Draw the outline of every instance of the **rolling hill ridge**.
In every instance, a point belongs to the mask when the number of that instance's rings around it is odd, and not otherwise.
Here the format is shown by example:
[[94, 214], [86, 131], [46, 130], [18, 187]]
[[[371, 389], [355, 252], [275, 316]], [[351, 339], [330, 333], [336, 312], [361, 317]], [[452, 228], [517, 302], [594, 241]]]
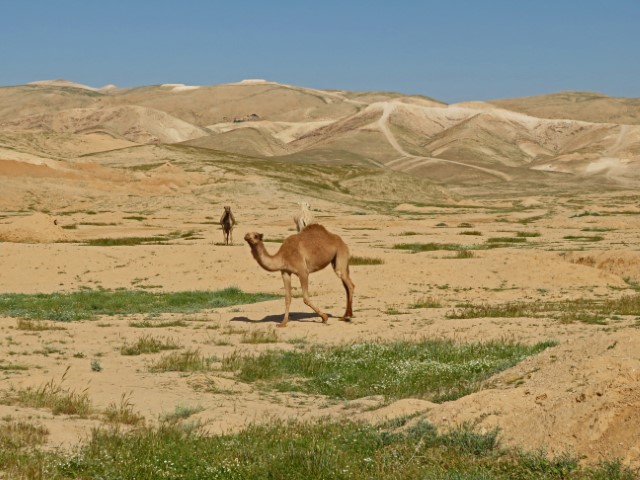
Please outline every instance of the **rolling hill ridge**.
[[[148, 144], [179, 144], [265, 159], [272, 158], [287, 162], [333, 164], [357, 164], [403, 172], [438, 182], [508, 181], [557, 174], [630, 182], [640, 177], [640, 101], [579, 92], [564, 92], [545, 96], [447, 105], [432, 98], [383, 92], [354, 92], [305, 88], [258, 80], [210, 86], [171, 84], [125, 88], [110, 86], [98, 89], [58, 79], [0, 89], [0, 154], [9, 159], [19, 159], [21, 153], [68, 160], [84, 154]], [[40, 148], [28, 147], [35, 142]]]

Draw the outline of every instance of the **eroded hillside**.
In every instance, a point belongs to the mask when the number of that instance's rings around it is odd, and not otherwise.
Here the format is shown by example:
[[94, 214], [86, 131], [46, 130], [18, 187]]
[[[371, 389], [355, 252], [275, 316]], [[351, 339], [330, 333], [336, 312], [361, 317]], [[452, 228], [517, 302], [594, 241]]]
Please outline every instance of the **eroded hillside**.
[[250, 81], [210, 86], [171, 84], [120, 89], [116, 87], [97, 89], [60, 80], [0, 88], [0, 152], [5, 159], [18, 160], [32, 155], [71, 160], [85, 154], [117, 149], [133, 145], [178, 143], [257, 158], [267, 158], [296, 163], [351, 164], [400, 171], [442, 183], [472, 183], [474, 178], [483, 183], [535, 180], [544, 185], [568, 175], [581, 181], [587, 176], [634, 184], [640, 175], [640, 135], [634, 99], [618, 99], [600, 95], [568, 93], [520, 99], [447, 105], [431, 98], [379, 92], [326, 91], [262, 81]]

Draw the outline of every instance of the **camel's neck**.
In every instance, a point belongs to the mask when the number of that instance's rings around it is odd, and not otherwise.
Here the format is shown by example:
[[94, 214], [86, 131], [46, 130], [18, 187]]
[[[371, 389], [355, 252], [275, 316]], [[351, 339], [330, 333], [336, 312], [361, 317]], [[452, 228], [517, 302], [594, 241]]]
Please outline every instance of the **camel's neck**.
[[252, 246], [251, 250], [253, 256], [261, 267], [268, 271], [280, 271], [283, 265], [280, 257], [277, 252], [275, 255], [270, 255], [266, 250], [263, 243], [260, 242]]

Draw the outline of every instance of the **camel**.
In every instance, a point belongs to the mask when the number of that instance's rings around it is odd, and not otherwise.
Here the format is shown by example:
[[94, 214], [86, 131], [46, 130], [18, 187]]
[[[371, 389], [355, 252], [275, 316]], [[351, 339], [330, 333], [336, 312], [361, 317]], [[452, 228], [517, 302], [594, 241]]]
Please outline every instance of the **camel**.
[[283, 279], [285, 290], [285, 311], [283, 321], [276, 326], [284, 327], [288, 324], [291, 299], [291, 275], [295, 274], [299, 278], [303, 294], [304, 303], [316, 312], [322, 319], [322, 323], [327, 323], [328, 315], [320, 310], [310, 302], [308, 291], [308, 278], [311, 273], [321, 270], [331, 263], [335, 272], [342, 282], [346, 291], [347, 301], [345, 314], [339, 320], [348, 322], [352, 316], [352, 304], [354, 285], [349, 275], [349, 250], [341, 237], [328, 231], [321, 224], [312, 224], [303, 229], [300, 233], [292, 235], [285, 239], [277, 253], [271, 255], [266, 251], [263, 241], [263, 234], [254, 232], [247, 233], [244, 238], [249, 245], [253, 256], [261, 267], [268, 271], [280, 271]]
[[302, 201], [297, 203], [301, 207], [301, 211], [294, 215], [293, 219], [296, 225], [297, 231], [300, 232], [308, 225], [316, 223], [315, 218], [313, 214], [310, 210], [310, 205], [307, 201]]
[[224, 212], [220, 219], [220, 224], [222, 227], [223, 232], [224, 244], [227, 245], [232, 244], [232, 232], [233, 228], [236, 223], [235, 219], [230, 206], [224, 206]]

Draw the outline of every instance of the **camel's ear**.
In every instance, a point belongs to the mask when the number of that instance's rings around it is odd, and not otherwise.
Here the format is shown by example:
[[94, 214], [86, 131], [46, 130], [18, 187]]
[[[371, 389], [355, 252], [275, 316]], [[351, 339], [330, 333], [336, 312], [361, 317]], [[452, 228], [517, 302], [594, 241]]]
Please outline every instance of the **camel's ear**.
[[258, 233], [257, 236], [260, 241], [264, 240], [263, 239], [263, 235], [262, 233]]

